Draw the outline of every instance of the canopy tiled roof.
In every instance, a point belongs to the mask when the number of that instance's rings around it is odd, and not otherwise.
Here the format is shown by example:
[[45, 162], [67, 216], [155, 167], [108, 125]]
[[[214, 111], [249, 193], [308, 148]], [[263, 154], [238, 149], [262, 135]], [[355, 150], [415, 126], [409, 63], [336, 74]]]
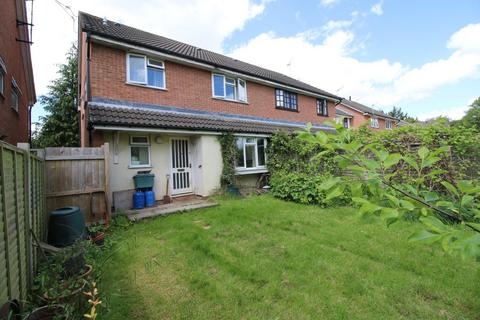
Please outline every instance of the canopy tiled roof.
[[347, 117], [353, 117], [353, 115], [343, 110], [336, 108], [335, 107], [335, 111], [336, 115], [339, 115]]
[[381, 117], [397, 120], [399, 120], [393, 117], [392, 117], [385, 113], [381, 111], [372, 108], [355, 101], [344, 99], [341, 103], [346, 106], [357, 110], [361, 112]]
[[[94, 98], [88, 104], [88, 115], [90, 125], [99, 126], [140, 127], [144, 128], [147, 127], [158, 129], [176, 129], [198, 131], [205, 131], [245, 133], [270, 134], [282, 130], [291, 132], [304, 129], [307, 124], [300, 122], [295, 122], [256, 117], [227, 114], [164, 106], [137, 103], [99, 98]], [[334, 131], [334, 127], [318, 124], [313, 124], [312, 131], [324, 130], [325, 131]]]
[[342, 99], [335, 95], [300, 81], [279, 73], [263, 68], [223, 55], [174, 40], [137, 29], [112, 21], [106, 20], [80, 11], [79, 16], [80, 29], [94, 35], [100, 36], [166, 53], [213, 66], [222, 68], [274, 82], [328, 97], [337, 100]]

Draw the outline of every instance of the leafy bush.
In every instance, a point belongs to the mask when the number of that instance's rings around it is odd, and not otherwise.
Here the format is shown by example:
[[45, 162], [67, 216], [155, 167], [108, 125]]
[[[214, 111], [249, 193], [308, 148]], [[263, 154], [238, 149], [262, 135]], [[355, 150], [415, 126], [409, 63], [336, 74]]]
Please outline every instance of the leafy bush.
[[304, 204], [314, 204], [322, 206], [333, 205], [345, 205], [350, 204], [350, 193], [347, 187], [341, 196], [333, 198], [325, 191], [325, 182], [329, 179], [325, 176], [319, 175], [310, 175], [302, 173], [293, 172], [287, 173], [280, 173], [278, 172], [269, 180], [272, 187], [272, 194], [277, 197], [288, 201], [292, 201]]

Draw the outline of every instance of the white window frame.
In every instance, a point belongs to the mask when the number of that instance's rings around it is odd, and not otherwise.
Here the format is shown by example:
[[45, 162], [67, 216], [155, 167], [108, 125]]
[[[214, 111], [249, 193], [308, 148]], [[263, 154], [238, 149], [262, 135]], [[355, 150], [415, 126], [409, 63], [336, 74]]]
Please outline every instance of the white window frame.
[[379, 128], [379, 122], [378, 118], [374, 117], [371, 117], [370, 120], [370, 126], [373, 128]]
[[[229, 101], [242, 102], [247, 103], [248, 101], [247, 87], [247, 83], [245, 79], [232, 77], [222, 74], [216, 73], [212, 73], [211, 79], [212, 85], [212, 97], [215, 98], [223, 99]], [[226, 97], [227, 78], [230, 79], [234, 80], [235, 89], [234, 92], [235, 97], [232, 99]], [[224, 95], [216, 95], [215, 92], [214, 80], [216, 76], [221, 77], [223, 80], [223, 91]], [[245, 98], [240, 100], [239, 95], [239, 89], [241, 81], [244, 85], [245, 91]]]
[[5, 82], [7, 71], [6, 66], [2, 58], [0, 56], [0, 95], [4, 96], [5, 94]]
[[[22, 93], [15, 79], [13, 78], [12, 77], [11, 85], [10, 104], [11, 108], [13, 109], [17, 112], [19, 112], [19, 109], [20, 97], [22, 94]], [[13, 98], [15, 95], [15, 105], [13, 105]]]
[[[235, 166], [235, 169], [237, 173], [254, 171], [266, 171], [267, 167], [266, 168], [267, 158], [267, 153], [266, 153], [268, 141], [267, 138], [260, 137], [238, 136], [237, 135], [236, 139], [243, 139], [243, 167]], [[249, 145], [254, 145], [255, 155], [256, 166], [254, 167], [246, 167], [246, 146]], [[258, 166], [258, 162], [259, 158], [258, 157], [258, 139], [263, 139], [264, 141], [264, 151], [265, 165]], [[253, 139], [256, 141], [252, 142], [247, 142], [246, 138], [247, 139]]]
[[[131, 135], [129, 141], [130, 139], [129, 150], [129, 168], [148, 168], [152, 167], [151, 164], [151, 147], [149, 137], [145, 135]], [[148, 151], [148, 164], [143, 164], [139, 165], [135, 164], [132, 164], [132, 147], [147, 147]], [[146, 138], [146, 142], [142, 143], [138, 142], [133, 142], [133, 138], [139, 138], [137, 137]]]
[[392, 130], [393, 128], [393, 121], [391, 120], [385, 120], [385, 128], [388, 130]]
[[[127, 77], [127, 83], [146, 86], [146, 87], [158, 89], [166, 89], [166, 74], [165, 65], [164, 61], [139, 54], [133, 53], [127, 53], [126, 63]], [[145, 82], [137, 81], [130, 79], [130, 57], [136, 57], [143, 58], [144, 62], [144, 68]], [[150, 67], [158, 69], [163, 70], [163, 87], [160, 87], [148, 85], [148, 67]], [[161, 66], [150, 62], [151, 60], [161, 63]]]

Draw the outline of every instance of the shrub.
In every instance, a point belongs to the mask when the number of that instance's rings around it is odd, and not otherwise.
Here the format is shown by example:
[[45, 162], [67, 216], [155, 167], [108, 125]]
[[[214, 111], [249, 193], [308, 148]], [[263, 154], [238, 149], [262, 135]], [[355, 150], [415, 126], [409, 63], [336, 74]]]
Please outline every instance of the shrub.
[[296, 172], [284, 173], [277, 172], [271, 177], [270, 182], [272, 189], [272, 194], [276, 197], [289, 201], [292, 201], [304, 204], [313, 204], [322, 206], [333, 205], [345, 205], [350, 204], [350, 199], [349, 190], [344, 190], [344, 194], [341, 196], [332, 200], [328, 199], [322, 184], [329, 178], [327, 176], [317, 175], [310, 175]]

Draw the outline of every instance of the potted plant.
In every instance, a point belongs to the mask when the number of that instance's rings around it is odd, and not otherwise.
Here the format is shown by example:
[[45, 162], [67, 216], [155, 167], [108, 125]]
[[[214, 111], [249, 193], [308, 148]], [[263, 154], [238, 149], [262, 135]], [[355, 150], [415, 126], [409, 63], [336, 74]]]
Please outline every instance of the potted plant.
[[105, 226], [97, 222], [96, 223], [92, 223], [87, 229], [89, 234], [90, 239], [96, 244], [100, 246], [104, 244], [105, 234]]

